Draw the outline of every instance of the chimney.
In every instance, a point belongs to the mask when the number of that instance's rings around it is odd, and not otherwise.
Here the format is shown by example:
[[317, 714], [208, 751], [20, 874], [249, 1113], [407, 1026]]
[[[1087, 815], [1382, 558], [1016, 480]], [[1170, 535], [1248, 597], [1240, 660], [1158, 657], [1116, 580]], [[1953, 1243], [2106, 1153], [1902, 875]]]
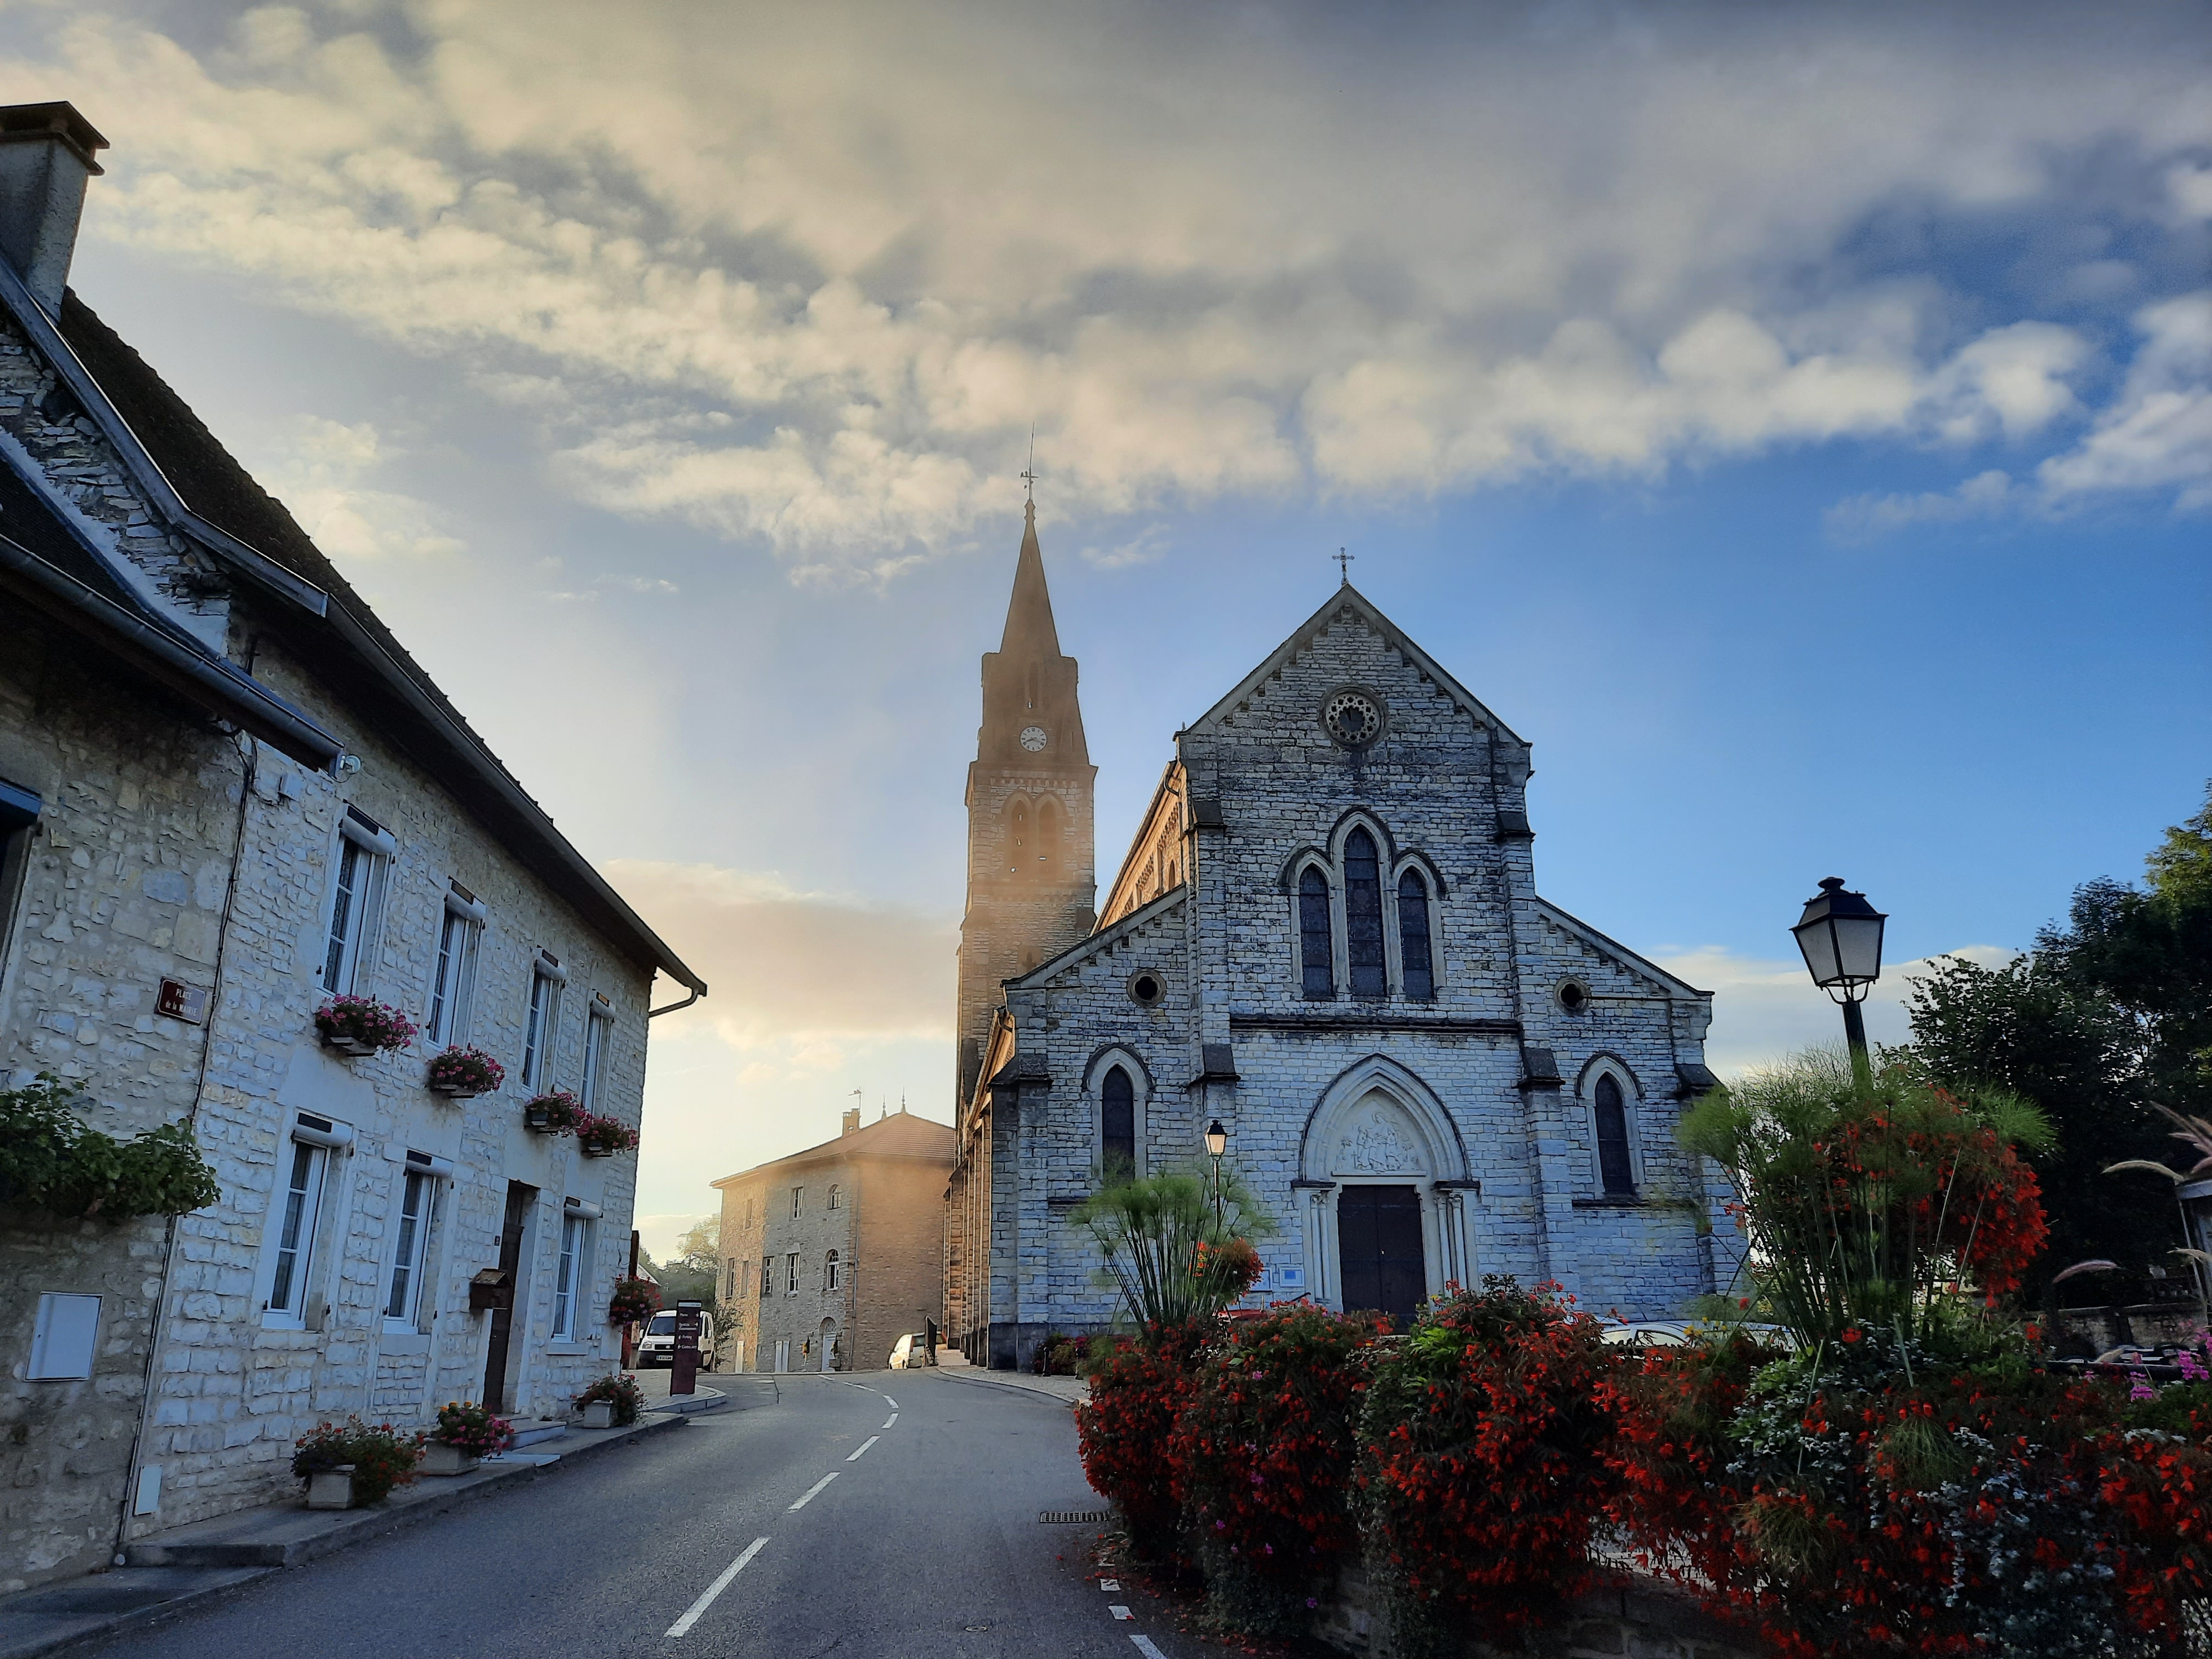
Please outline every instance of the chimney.
[[857, 1133], [860, 1127], [861, 1113], [860, 1108], [845, 1109], [842, 1116], [842, 1134], [848, 1135]]
[[0, 253], [49, 313], [58, 313], [69, 275], [88, 179], [103, 173], [93, 155], [108, 143], [67, 101], [0, 106]]

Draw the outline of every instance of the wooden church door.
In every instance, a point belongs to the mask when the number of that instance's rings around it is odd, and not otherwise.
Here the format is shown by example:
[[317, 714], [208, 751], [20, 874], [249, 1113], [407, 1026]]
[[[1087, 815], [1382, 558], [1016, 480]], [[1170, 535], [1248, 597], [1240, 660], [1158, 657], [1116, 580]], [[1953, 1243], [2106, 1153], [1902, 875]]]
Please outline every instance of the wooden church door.
[[1403, 1330], [1410, 1324], [1427, 1289], [1419, 1197], [1412, 1186], [1348, 1185], [1340, 1190], [1337, 1210], [1342, 1301], [1345, 1310], [1378, 1310], [1389, 1314]]

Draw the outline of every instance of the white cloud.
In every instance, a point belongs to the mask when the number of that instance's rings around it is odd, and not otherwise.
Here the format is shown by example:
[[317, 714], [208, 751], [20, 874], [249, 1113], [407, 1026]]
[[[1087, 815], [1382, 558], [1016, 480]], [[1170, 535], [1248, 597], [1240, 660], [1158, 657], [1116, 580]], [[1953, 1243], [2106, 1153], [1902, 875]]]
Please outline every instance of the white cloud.
[[1085, 547], [1080, 550], [1079, 557], [1101, 568], [1113, 569], [1156, 562], [1164, 556], [1171, 545], [1171, 534], [1165, 525], [1150, 525], [1124, 543], [1110, 548]]
[[1824, 516], [1830, 534], [1844, 542], [1863, 540], [1917, 523], [1949, 523], [2000, 515], [2017, 505], [2021, 495], [2007, 472], [1993, 469], [1978, 475], [1949, 491], [1859, 495], [1835, 503]]
[[[1747, 957], [1721, 947], [1707, 947], [1686, 952], [1655, 957], [1661, 967], [1715, 994], [1714, 1017], [1705, 1045], [1707, 1064], [1726, 1079], [1808, 1047], [1842, 1041], [1841, 1012], [1808, 980], [1802, 963]], [[1928, 971], [1936, 958], [1922, 958], [1887, 968], [1863, 1006], [1869, 1042], [1896, 1044], [1910, 1039], [1905, 1006], [1913, 978]], [[1993, 945], [1966, 945], [1948, 953], [1988, 967], [2000, 966], [2018, 953]]]
[[[1853, 240], [1877, 215], [2066, 211], [2067, 157], [2128, 138], [2159, 214], [2185, 216], [2203, 193], [2191, 150], [2212, 125], [2184, 39], [2194, 14], [2141, 7], [2117, 30], [2015, 9], [2002, 30], [1922, 14], [1672, 9], [1623, 19], [1580, 7], [1402, 13], [1391, 31], [1350, 31], [1327, 9], [1065, 8], [1020, 30], [992, 7], [803, 9], [670, 3], [606, 27], [604, 6], [428, 0], [370, 33], [347, 33], [354, 11], [254, 10], [221, 46], [191, 48], [137, 21], [74, 9], [19, 15], [18, 45], [0, 58], [0, 96], [70, 95], [116, 140], [83, 233], [221, 273], [456, 365], [537, 422], [555, 485], [620, 513], [670, 516], [775, 547], [805, 577], [890, 576], [1005, 506], [1033, 422], [1059, 511], [1127, 514], [1227, 494], [1437, 492], [1547, 471], [1645, 477], [1684, 462], [1845, 437], [2021, 442], [2079, 414], [2071, 382], [2087, 350], [2076, 331], [2030, 317], [1961, 331], [1944, 274], [1862, 271]], [[2106, 411], [2062, 488], [2078, 474], [2155, 476], [2189, 421], [2179, 386]], [[331, 534], [383, 552], [392, 538], [359, 503], [330, 502]]]
[[258, 475], [321, 549], [339, 563], [398, 557], [436, 557], [464, 551], [464, 544], [442, 530], [438, 512], [410, 495], [372, 487], [365, 482], [386, 459], [381, 436], [372, 422], [349, 424], [313, 416], [301, 416], [261, 447], [264, 459]]
[[2038, 481], [2054, 502], [2119, 490], [2173, 491], [2177, 509], [2187, 511], [2212, 507], [2212, 289], [2147, 307], [2133, 319], [2142, 340], [2118, 398], [2098, 418], [2077, 447], [2043, 462]]

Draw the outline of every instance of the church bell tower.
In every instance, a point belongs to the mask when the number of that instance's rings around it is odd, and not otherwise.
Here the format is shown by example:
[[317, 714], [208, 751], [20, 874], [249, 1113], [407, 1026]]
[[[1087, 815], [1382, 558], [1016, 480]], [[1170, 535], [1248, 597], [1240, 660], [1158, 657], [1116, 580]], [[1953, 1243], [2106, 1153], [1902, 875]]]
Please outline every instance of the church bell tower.
[[1094, 766], [1090, 763], [1079, 704], [1077, 662], [1060, 652], [1030, 501], [1000, 648], [981, 658], [982, 718], [966, 791], [969, 826], [968, 884], [958, 969], [958, 1090], [962, 1103], [971, 1096], [994, 1011], [1003, 1002], [1001, 986], [1091, 933], [1095, 924]]

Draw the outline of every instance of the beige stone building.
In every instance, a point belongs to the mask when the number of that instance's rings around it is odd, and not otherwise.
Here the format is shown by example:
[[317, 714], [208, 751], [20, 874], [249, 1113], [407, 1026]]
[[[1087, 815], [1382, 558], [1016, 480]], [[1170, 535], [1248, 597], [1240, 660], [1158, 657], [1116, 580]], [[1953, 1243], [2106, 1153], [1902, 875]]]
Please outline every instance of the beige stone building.
[[945, 1182], [954, 1161], [954, 1133], [951, 1127], [901, 1112], [862, 1127], [859, 1109], [848, 1109], [838, 1139], [714, 1182], [722, 1194], [722, 1363], [736, 1370], [772, 1371], [881, 1369], [899, 1336], [944, 1319], [942, 1256]]
[[[656, 974], [704, 988], [574, 848], [283, 509], [243, 471], [174, 392], [65, 284], [80, 208], [103, 140], [66, 104], [0, 109], [0, 1087], [51, 1073], [80, 1086], [91, 1125], [122, 1139], [160, 1125], [186, 1124], [222, 1188], [213, 1206], [173, 1219], [64, 1221], [17, 1210], [0, 1218], [0, 1591], [103, 1565], [143, 1534], [285, 1495], [294, 1439], [318, 1419], [354, 1413], [417, 1427], [450, 1397], [492, 1398], [514, 1413], [553, 1415], [617, 1358], [604, 1308], [627, 1254], [635, 1160], [526, 1129], [522, 1103], [556, 1087], [634, 1127], [641, 1116], [650, 991]], [[313, 1016], [341, 991], [392, 1004], [423, 1028], [411, 1048], [350, 1058], [320, 1045]], [[501, 1088], [462, 1099], [427, 1087], [428, 1060], [448, 1045], [483, 1048], [506, 1067]], [[504, 1277], [489, 1309], [470, 1289], [482, 1272]]]

